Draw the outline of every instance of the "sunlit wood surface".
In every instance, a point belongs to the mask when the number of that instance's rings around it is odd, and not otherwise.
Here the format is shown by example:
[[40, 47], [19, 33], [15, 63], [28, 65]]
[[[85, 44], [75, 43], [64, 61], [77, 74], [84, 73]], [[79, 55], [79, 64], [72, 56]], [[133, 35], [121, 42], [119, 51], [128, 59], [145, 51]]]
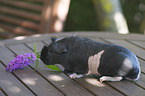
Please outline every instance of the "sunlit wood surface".
[[[94, 32], [76, 32], [72, 33], [65, 33], [53, 34], [35, 35], [27, 37], [21, 36], [23, 37], [17, 37], [13, 39], [9, 39], [1, 41], [0, 42], [0, 96], [6, 96], [4, 95], [13, 96], [37, 96], [35, 95], [42, 96], [93, 96], [120, 96], [124, 95], [131, 96], [145, 96], [145, 36], [143, 35], [135, 34], [121, 35], [116, 33]], [[35, 66], [33, 64], [30, 66], [23, 68], [25, 69], [13, 71], [12, 73], [8, 72], [5, 71], [5, 67], [9, 64], [10, 61], [14, 59], [16, 54], [17, 55], [27, 53], [32, 53], [34, 49], [34, 42], [36, 42], [37, 47], [37, 51], [39, 52], [45, 44], [49, 44], [51, 41], [51, 37], [53, 37], [72, 36], [70, 35], [77, 35], [95, 40], [101, 42], [117, 44], [125, 47], [129, 49], [136, 54], [138, 58], [141, 65], [141, 78], [137, 81], [133, 82], [125, 80], [124, 80], [120, 82], [102, 82], [104, 83], [99, 82], [98, 78], [92, 75], [86, 76], [82, 78], [78, 79], [72, 79], [67, 76], [69, 75], [62, 73], [64, 72], [58, 72], [48, 69], [40, 60], [39, 65], [37, 70], [35, 70]]]

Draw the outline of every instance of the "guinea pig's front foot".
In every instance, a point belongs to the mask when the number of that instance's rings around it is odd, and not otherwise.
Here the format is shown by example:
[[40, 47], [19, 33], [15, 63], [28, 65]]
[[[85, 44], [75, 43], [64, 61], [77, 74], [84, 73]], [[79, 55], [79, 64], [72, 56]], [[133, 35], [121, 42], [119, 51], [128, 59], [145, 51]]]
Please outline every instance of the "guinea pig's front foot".
[[72, 73], [74, 74], [70, 74], [69, 77], [73, 79], [78, 78], [80, 78], [84, 76], [85, 75], [80, 74]]

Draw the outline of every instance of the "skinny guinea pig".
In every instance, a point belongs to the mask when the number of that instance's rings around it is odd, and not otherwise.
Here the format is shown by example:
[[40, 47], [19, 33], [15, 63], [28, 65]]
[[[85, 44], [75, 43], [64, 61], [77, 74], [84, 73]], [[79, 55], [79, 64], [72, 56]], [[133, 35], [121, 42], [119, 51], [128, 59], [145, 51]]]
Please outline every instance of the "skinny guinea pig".
[[65, 72], [68, 73], [72, 73], [68, 76], [74, 79], [75, 78], [79, 78], [83, 76], [84, 75], [95, 74], [101, 76], [100, 79], [101, 82], [106, 81], [119, 81], [123, 79], [131, 80], [134, 81], [139, 79], [140, 75], [140, 65], [136, 56], [128, 49], [117, 45], [111, 44], [102, 43], [91, 40], [83, 37], [75, 36], [72, 36], [68, 37], [63, 37], [58, 39], [56, 38], [52, 38], [52, 43], [49, 45], [42, 48], [40, 59], [42, 60], [44, 64], [49, 65], [60, 64], [65, 68]]

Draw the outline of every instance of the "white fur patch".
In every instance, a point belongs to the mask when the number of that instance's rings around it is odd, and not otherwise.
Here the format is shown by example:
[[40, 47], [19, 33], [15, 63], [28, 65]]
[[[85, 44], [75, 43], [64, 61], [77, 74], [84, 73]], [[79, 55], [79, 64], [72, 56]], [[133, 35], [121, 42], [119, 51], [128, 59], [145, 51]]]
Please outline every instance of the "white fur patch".
[[76, 34], [71, 35], [73, 36], [63, 37], [57, 38], [55, 42], [57, 42], [65, 38], [68, 38], [74, 36], [72, 37], [76, 37]]
[[72, 79], [79, 78], [83, 77], [85, 75], [79, 74], [79, 75], [75, 73], [72, 74], [68, 76], [72, 78]]
[[88, 64], [89, 70], [87, 74], [85, 75], [94, 74], [98, 74], [99, 76], [98, 69], [100, 62], [101, 55], [104, 53], [104, 50], [101, 51], [97, 54], [93, 55], [95, 56], [90, 56], [88, 60]]
[[107, 76], [103, 76], [100, 78], [100, 82], [107, 81], [120, 81], [124, 78], [122, 77], [113, 77]]
[[67, 37], [63, 37], [56, 39], [55, 43], [56, 42], [57, 42]]

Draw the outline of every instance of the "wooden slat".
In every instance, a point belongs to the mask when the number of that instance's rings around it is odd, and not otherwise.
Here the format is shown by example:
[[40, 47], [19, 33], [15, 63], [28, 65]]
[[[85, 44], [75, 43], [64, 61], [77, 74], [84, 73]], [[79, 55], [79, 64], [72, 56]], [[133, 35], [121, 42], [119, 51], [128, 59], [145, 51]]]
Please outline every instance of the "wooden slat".
[[[88, 32], [69, 32], [55, 33], [41, 35], [26, 37], [22, 40], [24, 41], [18, 40], [20, 41], [14, 41], [14, 39], [6, 40], [2, 42], [7, 45], [8, 44], [14, 44], [22, 42], [27, 42], [37, 40], [46, 40], [51, 37], [60, 37], [69, 36], [73, 36], [75, 33], [76, 37], [77, 35], [82, 37], [95, 38], [102, 38], [102, 37], [107, 39], [108, 38], [115, 38], [116, 41], [117, 37], [119, 39], [123, 38], [122, 39], [137, 40], [143, 40], [143, 41], [145, 40], [145, 36], [144, 35], [140, 35], [132, 34], [125, 36], [127, 35], [121, 35], [119, 38], [119, 34], [115, 33], [98, 32], [97, 31], [95, 32], [90, 32], [92, 33]], [[133, 37], [138, 37], [136, 38], [131, 38]], [[131, 36], [131, 37], [128, 36], [132, 35]], [[118, 35], [115, 35], [116, 34]]]
[[139, 60], [141, 68], [141, 70], [144, 74], [145, 72], [145, 61], [144, 61], [140, 59]]
[[140, 41], [132, 40], [128, 40], [131, 42], [143, 48], [144, 50], [145, 48], [145, 41]]
[[[0, 87], [4, 88], [3, 89], [7, 94], [8, 95], [19, 96], [23, 94], [28, 95], [26, 96], [33, 95], [34, 95], [31, 91], [26, 88], [17, 78], [13, 76], [14, 75], [10, 73], [5, 71], [5, 67], [0, 63]], [[1, 54], [0, 59], [2, 56]]]
[[144, 89], [143, 89], [132, 83], [128, 81], [123, 81], [119, 82], [109, 82], [107, 83], [119, 90], [126, 94], [126, 96], [144, 96], [145, 92]]
[[141, 74], [141, 76], [139, 80], [134, 83], [137, 84], [145, 90], [145, 74]]
[[1, 27], [13, 33], [20, 35], [31, 35], [35, 33], [32, 31], [30, 31], [18, 26], [19, 27], [14, 27], [9, 25], [5, 25], [0, 22], [0, 27]]
[[24, 1], [16, 1], [12, 0], [14, 1], [6, 0], [0, 0], [1, 5], [2, 4], [5, 4], [10, 5], [16, 7], [23, 8], [35, 11], [39, 11], [38, 12], [42, 10], [42, 7], [43, 6], [39, 5], [34, 4], [36, 5], [28, 3]]
[[85, 76], [85, 77], [77, 79], [75, 79], [75, 81], [82, 85], [84, 87], [96, 94], [98, 96], [122, 96], [125, 95], [119, 92], [113, 88], [109, 86], [105, 83], [100, 83], [102, 82], [98, 81], [98, 79], [93, 76]]
[[6, 96], [1, 90], [0, 91], [0, 96]]
[[23, 27], [30, 28], [36, 30], [40, 29], [39, 28], [39, 25], [31, 21], [26, 20], [24, 19], [25, 20], [15, 18], [8, 16], [10, 17], [6, 16], [0, 15], [0, 20], [6, 22], [13, 24], [16, 24]]
[[[31, 67], [26, 67], [25, 70], [18, 70], [13, 72], [21, 81], [35, 93], [35, 95], [44, 96], [48, 94], [48, 95], [53, 96], [63, 96], [63, 94], [59, 91], [46, 80], [42, 77], [35, 71], [30, 68]], [[14, 54], [10, 53], [12, 52], [10, 51], [5, 47], [1, 47], [0, 49], [0, 53], [4, 55], [0, 55], [0, 60], [6, 65], [8, 65], [9, 61], [14, 59]], [[14, 85], [16, 84], [14, 83], [13, 83]], [[10, 74], [12, 73], [7, 73]], [[20, 86], [19, 88], [21, 88]], [[22, 89], [21, 91], [23, 91]]]
[[30, 20], [40, 21], [40, 17], [42, 16], [32, 13], [26, 11], [13, 9], [8, 7], [0, 7], [0, 11], [5, 13], [10, 14], [17, 16], [19, 16], [25, 18], [32, 19]]
[[133, 52], [138, 56], [141, 58], [145, 58], [145, 51], [143, 49], [136, 46], [130, 43], [123, 40], [118, 40], [114, 39], [116, 40], [110, 39], [104, 39], [114, 44], [117, 44], [125, 47], [129, 49]]
[[[64, 74], [61, 72], [53, 72], [53, 71], [48, 69], [42, 62], [39, 62], [38, 68], [37, 71], [39, 71], [44, 77], [50, 81], [64, 93], [65, 95], [70, 96], [81, 96], [79, 95], [86, 96], [92, 96], [92, 94], [90, 93], [82, 87], [80, 86], [75, 82], [69, 78]], [[27, 52], [33, 52], [25, 46], [21, 44], [16, 45], [8, 46], [18, 54], [23, 54]], [[42, 49], [42, 48], [44, 44], [40, 42], [36, 42], [38, 52], [39, 51]], [[27, 43], [28, 46], [32, 48], [34, 48], [34, 42], [30, 42], [32, 43]], [[34, 67], [33, 65], [32, 67]]]
[[[125, 35], [116, 33], [109, 32], [105, 32], [101, 31], [103, 32], [92, 31], [94, 32], [90, 31], [86, 31], [82, 32], [77, 32], [79, 33], [75, 32], [76, 36], [77, 35], [90, 38], [97, 38], [98, 37], [112, 39], [123, 39], [136, 40], [144, 40], [145, 42], [145, 36], [144, 35], [136, 34], [132, 33], [128, 34]], [[137, 38], [134, 38], [135, 37]]]

